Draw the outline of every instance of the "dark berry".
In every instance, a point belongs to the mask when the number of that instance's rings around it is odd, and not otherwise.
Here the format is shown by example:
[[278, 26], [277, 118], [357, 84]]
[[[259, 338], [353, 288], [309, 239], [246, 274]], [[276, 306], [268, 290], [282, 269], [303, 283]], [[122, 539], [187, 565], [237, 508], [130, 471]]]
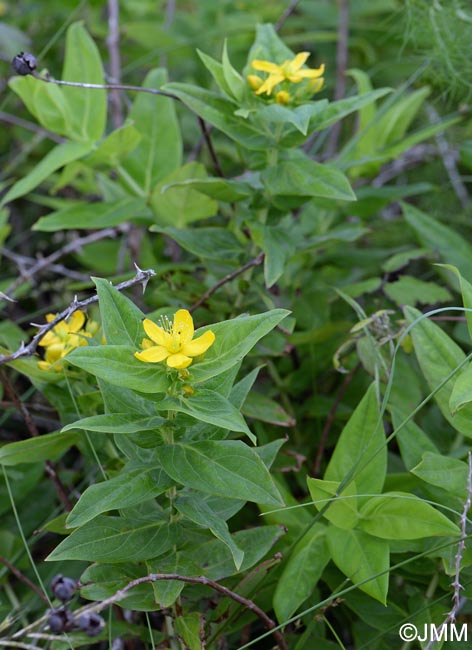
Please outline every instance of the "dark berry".
[[48, 618], [48, 623], [50, 630], [54, 633], [58, 634], [69, 631], [74, 627], [75, 623], [74, 617], [72, 613], [66, 607], [62, 607], [51, 611]]
[[25, 76], [33, 73], [33, 72], [37, 67], [37, 62], [35, 57], [30, 53], [25, 52], [21, 52], [13, 58], [12, 63], [12, 67], [16, 74]]
[[92, 612], [90, 613], [85, 613], [79, 617], [76, 623], [79, 628], [88, 636], [93, 637], [99, 635], [105, 625], [104, 619], [96, 613]]
[[74, 594], [77, 589], [77, 582], [71, 578], [65, 577], [61, 575], [56, 575], [53, 579], [51, 583], [51, 588], [53, 595], [64, 603], [70, 601], [74, 595]]

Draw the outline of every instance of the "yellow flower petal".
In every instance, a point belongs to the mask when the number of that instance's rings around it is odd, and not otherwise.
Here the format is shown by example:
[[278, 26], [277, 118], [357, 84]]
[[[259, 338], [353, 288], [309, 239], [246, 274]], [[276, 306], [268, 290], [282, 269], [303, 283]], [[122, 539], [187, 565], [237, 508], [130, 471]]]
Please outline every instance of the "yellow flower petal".
[[46, 321], [49, 323], [53, 321], [56, 318], [57, 314], [53, 314], [51, 313], [46, 315]]
[[310, 56], [310, 52], [301, 52], [296, 55], [294, 59], [284, 62], [283, 66], [285, 66], [290, 69], [291, 72], [294, 72], [300, 69], [305, 63]]
[[50, 331], [46, 333], [46, 334], [41, 340], [38, 345], [43, 347], [47, 347], [57, 342], [58, 342], [58, 337], [52, 332], [54, 331]]
[[324, 79], [322, 78], [317, 78], [319, 79], [314, 79], [309, 83], [308, 88], [313, 94], [319, 92], [322, 88], [324, 84]]
[[280, 73], [281, 74], [276, 74], [270, 75], [256, 92], [257, 96], [265, 92], [268, 96], [271, 94], [273, 89], [276, 85], [284, 80], [284, 75]]
[[308, 78], [313, 79], [321, 77], [323, 74], [325, 69], [325, 65], [323, 64], [317, 69], [307, 69], [299, 70], [296, 74], [297, 77], [304, 78]]
[[256, 70], [271, 73], [280, 73], [281, 66], [268, 61], [260, 60], [253, 60], [250, 66]]
[[155, 346], [147, 349], [142, 352], [137, 352], [133, 355], [139, 360], [145, 362], [152, 363], [156, 363], [160, 362], [164, 360], [168, 357], [170, 353], [166, 348], [159, 346]]
[[192, 358], [180, 353], [170, 355], [167, 359], [167, 365], [172, 368], [178, 369], [182, 369], [188, 367], [192, 362]]
[[180, 335], [180, 341], [182, 345], [192, 340], [194, 333], [194, 326], [192, 317], [189, 311], [184, 309], [181, 309], [176, 312], [174, 316], [173, 323], [172, 333]]
[[151, 347], [153, 347], [153, 343], [151, 340], [144, 338], [143, 339], [141, 345], [141, 346], [143, 349], [147, 349]]
[[209, 347], [214, 343], [215, 337], [214, 333], [210, 329], [203, 334], [199, 337], [184, 345], [183, 345], [181, 350], [183, 354], [192, 357], [198, 356], [202, 354], [207, 351]]
[[38, 361], [37, 364], [38, 368], [42, 370], [47, 371], [51, 368], [51, 364], [46, 361], [42, 360], [40, 361]]
[[85, 322], [85, 313], [79, 310], [74, 312], [68, 321], [68, 328], [69, 332], [78, 332], [83, 326]]
[[143, 325], [144, 329], [147, 335], [152, 341], [160, 346], [167, 347], [171, 342], [171, 335], [162, 328], [149, 319], [143, 319]]

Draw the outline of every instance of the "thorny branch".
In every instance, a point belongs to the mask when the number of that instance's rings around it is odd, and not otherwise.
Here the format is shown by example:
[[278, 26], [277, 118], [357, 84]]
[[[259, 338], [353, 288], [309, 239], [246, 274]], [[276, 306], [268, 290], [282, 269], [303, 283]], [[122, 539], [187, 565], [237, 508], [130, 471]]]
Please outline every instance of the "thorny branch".
[[[38, 331], [27, 346], [23, 343], [17, 351], [7, 355], [0, 355], [0, 366], [15, 360], [21, 357], [30, 356], [34, 354], [41, 339], [60, 322], [68, 318], [77, 310], [84, 309], [90, 305], [98, 301], [98, 294], [78, 302], [77, 296], [72, 303], [64, 310], [57, 315], [51, 322], [38, 326]], [[135, 277], [131, 279], [118, 284], [114, 288], [120, 291], [138, 284], [142, 284], [144, 288], [151, 277], [155, 276], [155, 271], [150, 269], [148, 270], [142, 270], [135, 264], [137, 271]]]
[[248, 262], [246, 264], [227, 275], [220, 280], [203, 294], [188, 310], [192, 313], [199, 307], [206, 302], [209, 297], [225, 284], [231, 281], [239, 275], [243, 273], [250, 268], [260, 265], [264, 259], [264, 253], [260, 253], [259, 255]]
[[83, 237], [75, 238], [70, 242], [57, 250], [48, 256], [39, 260], [32, 266], [28, 270], [23, 272], [10, 286], [6, 288], [0, 297], [8, 300], [9, 294], [11, 294], [26, 280], [30, 279], [39, 272], [50, 267], [60, 258], [72, 252], [78, 251], [83, 246], [100, 240], [106, 238], [114, 238], [118, 233], [127, 231], [128, 226], [125, 225], [114, 228], [107, 228], [90, 234]]
[[[460, 592], [463, 588], [460, 582], [460, 574], [462, 557], [466, 546], [467, 532], [467, 516], [472, 504], [472, 454], [469, 450], [468, 455], [468, 469], [466, 493], [467, 494], [460, 520], [461, 532], [461, 536], [457, 547], [457, 551], [455, 557], [455, 570], [454, 579], [451, 585], [453, 588], [453, 605], [440, 627], [439, 632], [448, 624], [456, 622], [456, 617], [463, 604], [465, 599], [461, 599]], [[433, 637], [428, 643], [425, 650], [429, 650], [435, 641]]]

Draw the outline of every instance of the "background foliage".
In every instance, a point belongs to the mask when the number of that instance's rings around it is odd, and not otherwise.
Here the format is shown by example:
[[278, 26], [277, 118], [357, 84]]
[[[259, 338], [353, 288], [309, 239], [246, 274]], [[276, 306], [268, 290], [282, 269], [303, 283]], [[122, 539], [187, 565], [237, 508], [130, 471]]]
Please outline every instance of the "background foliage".
[[[1, 420], [0, 642], [61, 647], [271, 648], [397, 647], [400, 625], [468, 621], [471, 559], [467, 543], [467, 500], [471, 494], [472, 379], [471, 362], [472, 257], [469, 190], [472, 156], [469, 44], [472, 15], [465, 1], [379, 0], [256, 3], [251, 0], [179, 2], [91, 0], [58, 3], [0, 2], [0, 53], [2, 57], [0, 272]], [[144, 335], [142, 318], [170, 317], [180, 308], [189, 309], [197, 327], [215, 332], [215, 344], [184, 373], [134, 358]], [[310, 69], [325, 65], [323, 90], [312, 96], [307, 83], [283, 82], [292, 99], [286, 106], [253, 91], [246, 79], [255, 58], [282, 64], [306, 50]], [[47, 318], [96, 293], [78, 340], [67, 331], [67, 356], [57, 361], [46, 344], [11, 358]], [[47, 81], [51, 78], [94, 84], [114, 82], [157, 90], [166, 94], [60, 86]], [[35, 53], [41, 78], [13, 75], [9, 61], [22, 50]], [[71, 605], [48, 586], [57, 573], [81, 581]], [[136, 584], [112, 607], [118, 591], [133, 581], [158, 572], [165, 578]], [[136, 276], [133, 265], [152, 272], [118, 290], [113, 287]]]

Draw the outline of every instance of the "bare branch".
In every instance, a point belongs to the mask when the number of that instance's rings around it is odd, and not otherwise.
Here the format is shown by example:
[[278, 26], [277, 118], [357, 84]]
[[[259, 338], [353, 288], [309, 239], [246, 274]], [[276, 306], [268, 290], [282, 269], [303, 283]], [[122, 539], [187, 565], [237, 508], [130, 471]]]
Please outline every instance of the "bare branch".
[[274, 25], [275, 32], [278, 32], [283, 26], [287, 20], [294, 12], [299, 4], [301, 0], [291, 0], [288, 6]]
[[257, 257], [251, 260], [241, 267], [237, 269], [220, 280], [212, 287], [205, 292], [188, 310], [192, 313], [205, 302], [214, 293], [225, 284], [229, 282], [250, 268], [260, 265], [264, 259], [264, 253], [260, 253]]
[[108, 90], [119, 90], [135, 92], [141, 92], [168, 97], [175, 100], [180, 101], [178, 97], [170, 93], [157, 89], [131, 85], [117, 84], [112, 83], [110, 84], [97, 84], [82, 82], [74, 82], [62, 80], [57, 80], [49, 76], [43, 76], [33, 72], [32, 74], [37, 80], [58, 85], [73, 87], [78, 87], [87, 89]]
[[125, 225], [114, 228], [109, 228], [98, 231], [82, 237], [76, 238], [64, 246], [48, 256], [39, 260], [30, 268], [19, 277], [5, 290], [0, 298], [7, 296], [12, 293], [26, 280], [30, 279], [39, 272], [49, 267], [62, 257], [72, 252], [76, 252], [83, 246], [100, 240], [106, 238], [114, 238], [118, 233], [127, 231], [128, 226]]
[[211, 158], [216, 171], [219, 176], [223, 178], [225, 176], [220, 163], [212, 142], [210, 135], [211, 129], [208, 129], [204, 120], [200, 117], [198, 117], [198, 121], [203, 137], [208, 149]]
[[[247, 609], [254, 613], [263, 623], [268, 630], [273, 630], [276, 626], [275, 622], [260, 608], [252, 601], [232, 591], [219, 583], [202, 576], [197, 577], [180, 575], [176, 573], [162, 574], [156, 572], [140, 578], [138, 578], [130, 582], [110, 597], [94, 605], [80, 609], [76, 614], [99, 612], [111, 605], [125, 598], [129, 591], [140, 584], [154, 582], [162, 580], [174, 580], [192, 584], [199, 584], [208, 586], [225, 596], [230, 598], [242, 605]], [[272, 632], [280, 650], [287, 650], [287, 646], [283, 637], [279, 630]]]
[[57, 143], [61, 143], [66, 142], [66, 139], [41, 127], [36, 124], [23, 119], [14, 115], [1, 111], [0, 112], [0, 121], [9, 124], [23, 128], [32, 132], [37, 133]]
[[[39, 326], [37, 334], [33, 337], [28, 345], [23, 345], [16, 351], [7, 355], [0, 355], [0, 365], [8, 363], [22, 357], [28, 356], [32, 356], [35, 352], [41, 339], [60, 322], [70, 317], [75, 311], [83, 309], [98, 301], [98, 295], [95, 295], [79, 302], [76, 298], [65, 310], [60, 313], [50, 322], [43, 325]], [[150, 278], [155, 275], [155, 270], [142, 270], [137, 267], [137, 272], [134, 278], [123, 282], [114, 287], [119, 291], [133, 286], [137, 284], [141, 284], [145, 287]]]
[[[38, 263], [38, 259], [15, 253], [4, 247], [0, 247], [0, 254], [16, 263], [19, 269], [22, 278], [28, 280], [30, 276], [28, 267], [32, 267]], [[83, 273], [69, 269], [60, 264], [52, 264], [48, 266], [48, 270], [73, 280], [81, 282], [90, 282], [90, 277]]]
[[[349, 44], [349, 20], [350, 0], [338, 0], [338, 8], [339, 14], [337, 36], [336, 69], [336, 81], [334, 99], [339, 100], [345, 96], [346, 88], [346, 71], [348, 66]], [[339, 138], [341, 131], [341, 121], [337, 121], [333, 126], [330, 133], [327, 145], [326, 154], [328, 158], [333, 156], [337, 152]]]
[[[435, 137], [439, 152], [453, 189], [461, 205], [464, 210], [468, 209], [470, 205], [470, 199], [468, 193], [457, 168], [456, 161], [456, 154], [451, 149], [443, 132], [437, 132]], [[437, 124], [440, 120], [438, 113], [432, 105], [427, 105], [426, 108], [429, 118], [432, 124]]]
[[[4, 370], [0, 368], [0, 379], [7, 394], [14, 403], [18, 411], [21, 415], [31, 437], [37, 437], [40, 435], [36, 425], [27, 408], [24, 402], [22, 402], [19, 396], [16, 392], [8, 378]], [[45, 460], [45, 469], [46, 473], [53, 483], [60, 499], [66, 511], [70, 512], [72, 508], [67, 492], [61, 480], [58, 475], [55, 467], [51, 461]]]
[[26, 576], [3, 556], [0, 556], [0, 561], [16, 578], [22, 582], [37, 594], [39, 598], [45, 602], [49, 607], [49, 600], [37, 586]]
[[[119, 46], [119, 39], [120, 35], [119, 28], [119, 0], [108, 0], [108, 24], [109, 32], [106, 41], [108, 48], [110, 63], [110, 79], [112, 83], [119, 84], [121, 80], [121, 64]], [[112, 89], [110, 93], [110, 101], [111, 115], [114, 128], [120, 127], [123, 123], [123, 115], [121, 98], [119, 89]]]

